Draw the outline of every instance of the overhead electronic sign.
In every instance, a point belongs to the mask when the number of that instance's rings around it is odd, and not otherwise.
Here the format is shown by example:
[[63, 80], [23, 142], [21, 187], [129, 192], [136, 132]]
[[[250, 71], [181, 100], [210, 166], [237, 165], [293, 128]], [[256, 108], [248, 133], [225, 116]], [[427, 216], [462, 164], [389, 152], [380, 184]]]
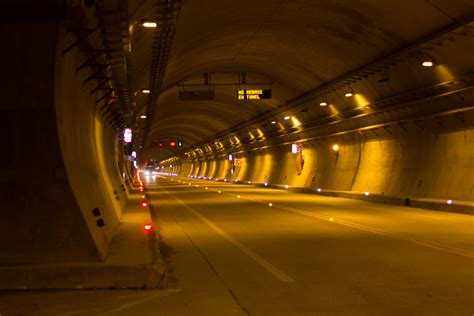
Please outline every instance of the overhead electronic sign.
[[267, 99], [271, 99], [272, 97], [272, 90], [270, 89], [244, 89], [242, 90], [238, 90], [238, 100], [254, 100]]

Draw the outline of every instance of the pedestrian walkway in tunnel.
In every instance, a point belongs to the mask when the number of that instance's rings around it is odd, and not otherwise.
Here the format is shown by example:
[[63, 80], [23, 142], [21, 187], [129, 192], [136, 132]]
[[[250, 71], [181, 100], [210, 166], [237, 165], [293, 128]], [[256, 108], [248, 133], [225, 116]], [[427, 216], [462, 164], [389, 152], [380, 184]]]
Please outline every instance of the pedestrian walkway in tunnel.
[[15, 310], [29, 314], [34, 309], [48, 315], [80, 315], [84, 314], [111, 315], [401, 315], [469, 315], [473, 308], [474, 248], [473, 219], [469, 215], [432, 211], [337, 198], [309, 195], [245, 185], [191, 179], [183, 177], [161, 177], [144, 177], [146, 197], [150, 204], [155, 229], [161, 240], [160, 248], [166, 263], [166, 283], [162, 290], [150, 290], [142, 293], [126, 291], [42, 292], [17, 293], [3, 292], [0, 301], [0, 308], [7, 316]]

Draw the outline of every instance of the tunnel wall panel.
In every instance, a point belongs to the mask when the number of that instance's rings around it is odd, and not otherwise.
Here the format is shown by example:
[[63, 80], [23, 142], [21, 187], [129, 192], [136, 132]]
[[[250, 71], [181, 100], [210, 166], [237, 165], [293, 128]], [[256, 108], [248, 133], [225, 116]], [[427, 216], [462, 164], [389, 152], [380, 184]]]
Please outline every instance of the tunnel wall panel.
[[[0, 164], [2, 175], [0, 182], [1, 189], [0, 198], [1, 209], [0, 234], [0, 263], [5, 264], [67, 262], [86, 262], [99, 261], [102, 257], [91, 234], [67, 175], [67, 161], [63, 159], [58, 132], [54, 95], [55, 71], [58, 26], [57, 22], [40, 19], [13, 25], [0, 23], [0, 32], [4, 46], [0, 53], [2, 69], [10, 74], [9, 78], [2, 87], [2, 100], [0, 109], [3, 116], [9, 123], [4, 134], [15, 140], [3, 155], [10, 156], [6, 164]], [[13, 27], [16, 32], [10, 32]]]
[[[409, 196], [470, 201], [474, 201], [474, 136], [474, 130], [467, 125], [465, 129], [434, 132], [425, 131], [412, 124], [404, 130], [395, 130], [390, 134], [369, 137], [362, 135], [346, 138], [329, 138], [316, 142], [310, 141], [303, 143], [303, 151], [304, 165], [299, 176], [297, 172], [297, 155], [291, 152], [291, 146], [287, 144], [258, 150], [242, 152], [235, 156], [242, 162], [240, 167], [235, 166], [235, 178], [243, 182], [248, 181], [301, 187], [320, 188], [327, 190], [362, 192], [401, 196]], [[203, 171], [199, 172], [201, 176], [233, 179], [230, 175], [231, 161], [220, 159], [206, 164], [216, 165], [215, 171], [207, 173]], [[340, 146], [338, 153], [333, 151], [331, 146], [336, 143]]]
[[192, 170], [193, 164], [189, 162], [186, 162], [181, 164], [181, 168], [179, 174], [181, 176], [187, 176], [191, 174], [192, 172]]
[[[91, 233], [104, 259], [115, 229], [119, 222], [121, 204], [115, 199], [120, 187], [120, 183], [114, 183], [118, 177], [111, 177], [109, 172], [115, 168], [107, 168], [106, 164], [115, 164], [115, 153], [112, 146], [104, 147], [104, 144], [115, 142], [114, 136], [107, 130], [111, 128], [99, 117], [95, 106], [97, 95], [90, 93], [97, 83], [93, 81], [83, 84], [84, 80], [91, 75], [89, 68], [77, 73], [76, 68], [84, 61], [85, 57], [77, 48], [63, 56], [61, 48], [66, 46], [75, 38], [63, 31], [60, 36], [56, 68], [56, 105], [61, 146], [69, 181]], [[99, 208], [101, 216], [105, 223], [105, 227], [99, 227], [95, 222], [99, 219], [91, 213], [94, 208]], [[96, 133], [103, 134], [97, 138]]]

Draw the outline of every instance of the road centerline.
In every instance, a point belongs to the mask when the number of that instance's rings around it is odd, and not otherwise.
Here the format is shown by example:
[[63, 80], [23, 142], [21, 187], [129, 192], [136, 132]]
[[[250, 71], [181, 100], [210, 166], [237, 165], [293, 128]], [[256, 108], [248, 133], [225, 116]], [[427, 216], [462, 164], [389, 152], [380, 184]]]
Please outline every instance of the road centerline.
[[200, 219], [214, 231], [229, 242], [246, 254], [252, 259], [260, 265], [271, 274], [281, 281], [283, 282], [290, 283], [295, 282], [295, 280], [284, 272], [276, 267], [252, 250], [235, 239], [219, 227], [196, 210], [188, 205], [184, 202], [167, 191], [168, 190], [163, 189], [163, 191], [174, 199], [180, 204], [188, 210], [194, 215]]

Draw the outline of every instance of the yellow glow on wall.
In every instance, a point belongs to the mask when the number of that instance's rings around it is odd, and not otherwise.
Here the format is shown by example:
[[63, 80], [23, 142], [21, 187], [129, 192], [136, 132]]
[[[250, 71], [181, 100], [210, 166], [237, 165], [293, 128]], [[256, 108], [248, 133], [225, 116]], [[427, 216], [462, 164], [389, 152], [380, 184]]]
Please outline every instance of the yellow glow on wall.
[[227, 160], [229, 159], [223, 159], [225, 160], [220, 160], [219, 169], [218, 168], [219, 172], [220, 173], [216, 174], [216, 178], [223, 179], [227, 177], [228, 170], [230, 170], [231, 166], [233, 163], [234, 162]]
[[121, 217], [122, 211], [121, 207], [117, 205], [116, 201], [114, 196], [110, 193], [113, 192], [113, 185], [112, 181], [109, 177], [108, 170], [106, 166], [107, 164], [105, 157], [104, 144], [103, 139], [104, 141], [103, 130], [103, 126], [100, 120], [96, 116], [95, 121], [95, 130], [94, 128], [95, 134], [95, 140], [97, 155], [96, 155], [100, 171], [102, 171], [102, 177], [99, 178], [102, 179], [103, 183], [107, 188], [108, 197], [112, 203], [113, 209], [119, 219]]
[[255, 160], [255, 165], [253, 177], [253, 180], [259, 182], [264, 182], [268, 181], [271, 174], [275, 172], [273, 169], [275, 165], [274, 164], [274, 158], [273, 160], [271, 153], [267, 153], [263, 155], [258, 155]]
[[328, 107], [332, 115], [338, 115], [339, 113], [339, 112], [336, 107], [332, 104], [331, 103]]
[[366, 98], [365, 96], [359, 93], [356, 93], [354, 96], [354, 100], [356, 104], [357, 108], [364, 108], [370, 103]]
[[294, 127], [297, 127], [301, 125], [301, 122], [294, 116], [292, 116], [291, 119]]
[[201, 166], [199, 174], [201, 176], [206, 176], [208, 169], [208, 163], [209, 162], [205, 161], [201, 163]]
[[242, 178], [246, 173], [248, 167], [249, 167], [247, 163], [247, 158], [245, 157], [242, 157], [238, 158], [241, 162], [240, 171], [236, 172], [236, 174], [234, 174], [234, 178], [243, 181], [247, 180]]
[[216, 172], [217, 164], [215, 160], [213, 160], [210, 162], [209, 171], [208, 170], [207, 174], [209, 177], [214, 177], [214, 176]]
[[239, 138], [236, 136], [231, 136], [233, 137], [229, 138], [229, 142], [233, 145], [238, 145], [240, 142]]
[[453, 80], [454, 76], [446, 65], [440, 65], [434, 68], [433, 69], [433, 70], [437, 78], [440, 82], [443, 82]]

